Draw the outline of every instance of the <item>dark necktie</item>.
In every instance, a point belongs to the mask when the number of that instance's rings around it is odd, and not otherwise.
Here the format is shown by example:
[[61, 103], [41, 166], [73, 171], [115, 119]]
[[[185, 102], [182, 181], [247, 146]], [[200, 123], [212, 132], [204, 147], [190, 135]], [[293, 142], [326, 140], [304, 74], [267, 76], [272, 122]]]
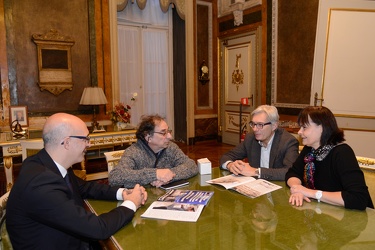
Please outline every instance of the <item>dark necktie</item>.
[[73, 188], [70, 180], [69, 173], [68, 171], [66, 175], [64, 178], [67, 184], [67, 185], [72, 193], [73, 193]]
[[71, 179], [72, 177], [74, 180], [74, 174], [72, 170], [70, 168], [64, 178], [66, 182], [66, 183], [69, 188], [71, 192], [71, 196], [70, 198], [74, 200], [76, 204], [82, 207], [84, 207], [84, 202], [78, 190], [74, 190], [73, 187]]

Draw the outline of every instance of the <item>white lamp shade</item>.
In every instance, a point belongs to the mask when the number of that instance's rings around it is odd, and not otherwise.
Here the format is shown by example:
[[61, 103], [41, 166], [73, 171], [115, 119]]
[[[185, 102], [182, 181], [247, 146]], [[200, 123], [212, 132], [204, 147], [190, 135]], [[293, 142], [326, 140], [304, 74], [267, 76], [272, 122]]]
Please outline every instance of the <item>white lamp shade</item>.
[[86, 87], [83, 92], [81, 99], [79, 103], [81, 105], [98, 105], [107, 104], [107, 100], [102, 88], [98, 87]]

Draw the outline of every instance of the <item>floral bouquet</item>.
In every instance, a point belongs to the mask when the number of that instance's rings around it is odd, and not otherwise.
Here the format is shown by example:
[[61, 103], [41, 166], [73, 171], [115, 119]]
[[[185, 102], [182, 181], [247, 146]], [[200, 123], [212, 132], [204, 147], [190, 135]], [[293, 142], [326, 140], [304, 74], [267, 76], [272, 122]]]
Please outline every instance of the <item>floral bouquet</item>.
[[[117, 102], [114, 107], [114, 108], [110, 113], [109, 111], [110, 119], [111, 121], [115, 123], [120, 122], [126, 123], [130, 123], [131, 113], [130, 115], [129, 111], [131, 108], [131, 106], [129, 105], [125, 105], [125, 104], [121, 102]], [[137, 93], [134, 93], [131, 99], [132, 102], [134, 102], [137, 95]]]

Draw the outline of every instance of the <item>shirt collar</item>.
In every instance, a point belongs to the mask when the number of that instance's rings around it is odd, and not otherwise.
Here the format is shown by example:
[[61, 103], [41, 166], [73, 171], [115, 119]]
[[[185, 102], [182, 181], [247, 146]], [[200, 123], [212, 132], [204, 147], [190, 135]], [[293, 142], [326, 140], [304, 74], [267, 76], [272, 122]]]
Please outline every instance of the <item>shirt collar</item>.
[[66, 174], [67, 174], [67, 170], [62, 166], [58, 163], [56, 161], [55, 163], [63, 178], [65, 178]]
[[257, 142], [259, 143], [261, 147], [263, 147], [267, 149], [271, 147], [275, 134], [274, 132], [273, 134], [269, 141], [267, 145], [265, 147], [264, 143], [263, 143], [260, 141]]

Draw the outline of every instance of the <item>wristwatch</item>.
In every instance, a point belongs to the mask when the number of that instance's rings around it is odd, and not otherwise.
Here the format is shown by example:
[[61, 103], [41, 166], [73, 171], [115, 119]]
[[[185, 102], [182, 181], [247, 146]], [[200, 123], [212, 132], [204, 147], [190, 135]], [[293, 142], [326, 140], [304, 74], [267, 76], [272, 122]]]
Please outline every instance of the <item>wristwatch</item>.
[[315, 197], [318, 201], [319, 203], [321, 198], [322, 198], [323, 192], [319, 190], [315, 193]]

